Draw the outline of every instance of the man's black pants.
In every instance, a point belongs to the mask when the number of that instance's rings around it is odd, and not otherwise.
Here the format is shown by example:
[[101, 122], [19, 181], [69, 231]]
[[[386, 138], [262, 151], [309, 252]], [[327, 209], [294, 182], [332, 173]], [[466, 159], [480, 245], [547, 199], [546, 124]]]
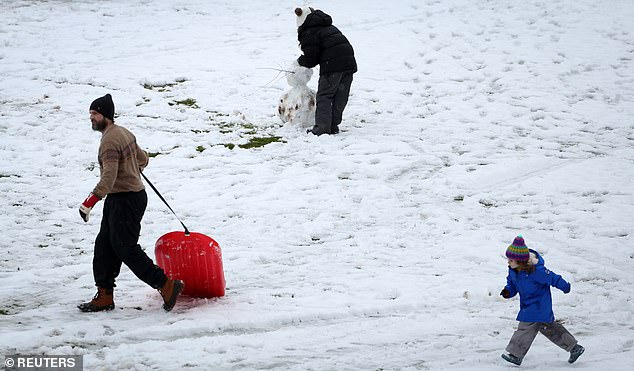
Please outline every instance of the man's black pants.
[[93, 263], [93, 272], [96, 286], [109, 289], [116, 287], [115, 280], [119, 274], [122, 263], [126, 264], [137, 277], [155, 289], [161, 288], [167, 280], [164, 271], [153, 262], [142, 249], [138, 243], [141, 226], [141, 221], [147, 205], [147, 195], [144, 190], [139, 192], [128, 192], [111, 194], [106, 197], [100, 231], [96, 239], [95, 244]]

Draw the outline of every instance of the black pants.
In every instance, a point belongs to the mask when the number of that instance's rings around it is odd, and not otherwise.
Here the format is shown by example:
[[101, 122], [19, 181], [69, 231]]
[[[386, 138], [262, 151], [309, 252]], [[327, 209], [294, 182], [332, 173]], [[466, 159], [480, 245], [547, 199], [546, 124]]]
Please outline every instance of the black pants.
[[155, 289], [161, 288], [167, 279], [163, 270], [157, 266], [153, 262], [142, 249], [138, 243], [141, 226], [141, 221], [147, 205], [147, 195], [145, 191], [110, 194], [106, 197], [100, 231], [96, 239], [95, 244], [93, 263], [93, 272], [96, 286], [109, 289], [115, 287], [115, 280], [119, 274], [122, 263], [125, 263], [136, 276]]
[[316, 94], [316, 101], [315, 124], [312, 132], [317, 135], [326, 134], [333, 134], [339, 131], [338, 127], [342, 120], [342, 114], [347, 104], [351, 85], [353, 80], [353, 72], [338, 72], [334, 73], [326, 74], [320, 76], [318, 84], [318, 90]]

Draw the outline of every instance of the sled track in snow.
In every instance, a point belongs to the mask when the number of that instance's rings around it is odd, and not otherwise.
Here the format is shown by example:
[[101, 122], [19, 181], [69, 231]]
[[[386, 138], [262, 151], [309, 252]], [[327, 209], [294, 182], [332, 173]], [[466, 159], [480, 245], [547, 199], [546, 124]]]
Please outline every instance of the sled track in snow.
[[573, 160], [566, 160], [559, 163], [541, 167], [538, 169], [526, 172], [516, 176], [505, 178], [475, 190], [468, 196], [473, 196], [474, 194], [485, 193], [498, 189], [502, 189], [512, 187], [520, 181], [526, 181], [537, 176], [544, 175], [562, 168], [582, 162], [591, 159], [575, 159]]
[[[88, 355], [107, 348], [115, 348], [151, 342], [168, 343], [185, 339], [199, 339], [221, 337], [248, 336], [266, 334], [289, 329], [305, 330], [314, 327], [340, 326], [352, 323], [358, 324], [363, 321], [378, 321], [393, 318], [404, 318], [414, 312], [418, 314], [430, 312], [430, 307], [427, 311], [426, 306], [396, 305], [389, 308], [358, 310], [347, 313], [322, 313], [251, 323], [240, 322], [236, 323], [226, 323], [213, 327], [194, 329], [189, 327], [173, 331], [168, 334], [160, 327], [154, 334], [152, 328], [143, 331], [141, 336], [133, 335], [128, 335], [109, 326], [103, 325], [105, 335], [98, 338], [85, 338], [85, 332], [80, 331], [76, 340], [70, 342], [65, 335], [63, 342], [56, 342], [53, 336], [38, 346], [26, 349], [15, 349], [20, 352], [39, 352], [44, 348], [50, 350], [69, 347], [84, 349]], [[182, 321], [192, 321], [187, 318], [181, 318], [170, 321], [168, 325], [175, 325]], [[134, 308], [126, 308], [134, 312], [134, 316], [140, 316], [139, 312]], [[65, 329], [56, 330], [56, 335], [65, 334]]]

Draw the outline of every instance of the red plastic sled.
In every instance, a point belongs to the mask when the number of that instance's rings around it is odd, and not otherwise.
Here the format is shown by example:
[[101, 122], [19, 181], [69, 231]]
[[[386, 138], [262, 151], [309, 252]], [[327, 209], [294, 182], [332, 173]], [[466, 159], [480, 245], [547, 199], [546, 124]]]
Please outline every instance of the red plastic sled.
[[173, 279], [179, 279], [186, 283], [182, 294], [195, 297], [220, 297], [225, 295], [225, 281], [223, 269], [221, 249], [217, 242], [204, 234], [193, 232], [186, 234], [184, 232], [178, 231], [165, 234], [158, 239], [155, 246], [155, 254], [158, 265]]

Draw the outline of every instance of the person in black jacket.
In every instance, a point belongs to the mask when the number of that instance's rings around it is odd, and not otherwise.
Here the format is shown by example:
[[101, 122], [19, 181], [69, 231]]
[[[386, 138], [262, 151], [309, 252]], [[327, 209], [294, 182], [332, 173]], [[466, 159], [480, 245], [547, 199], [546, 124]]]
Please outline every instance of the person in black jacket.
[[320, 75], [316, 97], [315, 126], [307, 131], [316, 135], [327, 134], [339, 134], [339, 125], [342, 120], [342, 115], [348, 100], [350, 89], [353, 79], [353, 74], [358, 71], [353, 49], [347, 38], [332, 23], [332, 18], [324, 12], [308, 7], [294, 9], [297, 16], [298, 38], [303, 55], [297, 59], [298, 64], [307, 68], [312, 68], [320, 64]]

